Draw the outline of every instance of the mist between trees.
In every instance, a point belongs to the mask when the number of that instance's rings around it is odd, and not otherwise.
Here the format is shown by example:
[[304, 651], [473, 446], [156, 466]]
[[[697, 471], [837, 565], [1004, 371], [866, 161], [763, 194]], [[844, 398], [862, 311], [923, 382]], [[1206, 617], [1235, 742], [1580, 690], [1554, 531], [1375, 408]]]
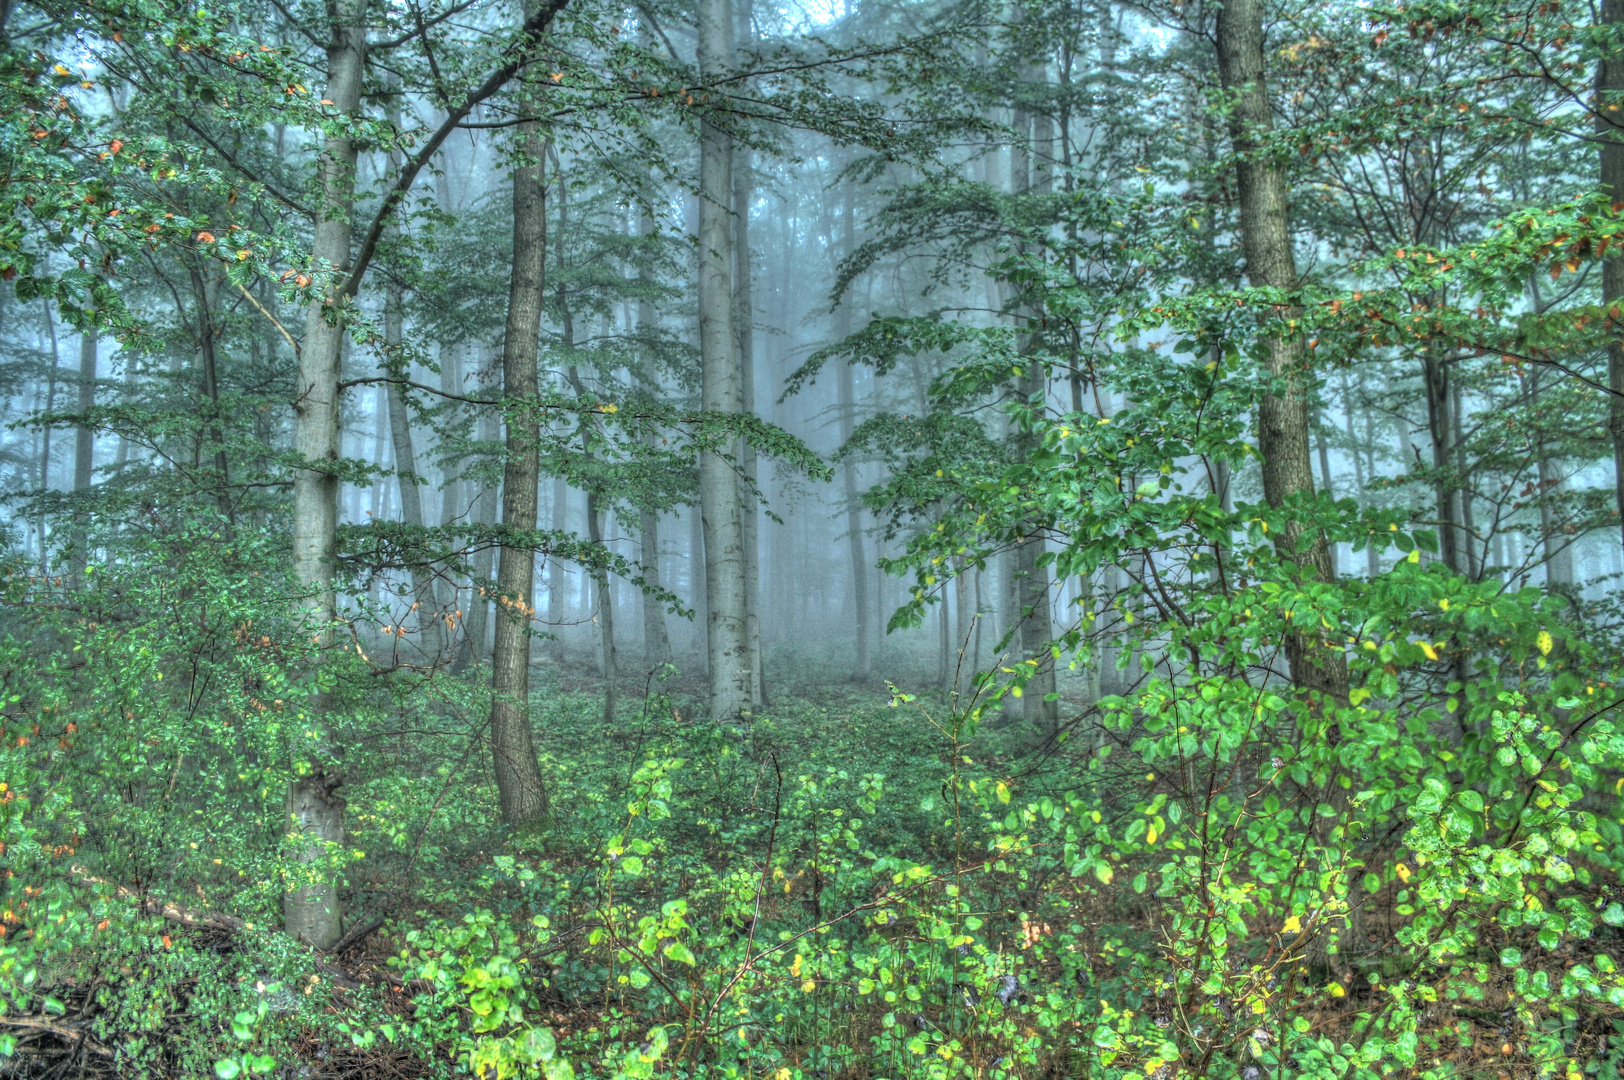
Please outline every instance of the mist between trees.
[[52, 1077], [1218, 1077], [1618, 1077], [1624, 1051], [1621, 669], [1624, 647], [1624, 2], [1317, 4], [1255, 0], [875, 0], [779, 6], [744, 0], [230, 1], [0, 0], [0, 562], [0, 1075]]

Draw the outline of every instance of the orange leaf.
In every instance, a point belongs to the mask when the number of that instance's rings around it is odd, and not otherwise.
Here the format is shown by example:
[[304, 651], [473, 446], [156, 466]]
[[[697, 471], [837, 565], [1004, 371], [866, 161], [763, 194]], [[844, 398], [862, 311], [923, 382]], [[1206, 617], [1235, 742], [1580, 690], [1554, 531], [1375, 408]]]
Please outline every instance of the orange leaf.
[[109, 148], [111, 153], [118, 154], [124, 145], [122, 140], [115, 138], [110, 144]]
[[215, 237], [210, 233], [206, 231], [198, 233], [196, 238], [198, 242], [207, 243], [211, 243], [215, 241]]

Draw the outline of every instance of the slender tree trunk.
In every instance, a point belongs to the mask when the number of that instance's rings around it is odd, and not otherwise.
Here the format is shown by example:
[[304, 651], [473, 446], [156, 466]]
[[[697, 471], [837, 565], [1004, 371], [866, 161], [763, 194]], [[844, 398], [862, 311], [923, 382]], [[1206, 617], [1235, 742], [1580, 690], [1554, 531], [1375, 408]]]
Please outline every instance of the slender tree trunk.
[[[1614, 455], [1616, 508], [1620, 516], [1620, 528], [1624, 530], [1624, 316], [1624, 312], [1614, 316], [1610, 310], [1624, 301], [1624, 263], [1616, 253], [1603, 261], [1602, 288], [1602, 306], [1609, 310], [1611, 331], [1607, 338], [1609, 386], [1612, 392], [1608, 400], [1608, 420]], [[1624, 203], [1624, 55], [1606, 55], [1598, 66], [1597, 127], [1599, 131], [1601, 187], [1616, 204]], [[1600, 21], [1610, 26], [1624, 25], [1624, 0], [1602, 0]]]
[[1458, 573], [1461, 569], [1460, 537], [1457, 524], [1455, 486], [1451, 479], [1453, 473], [1452, 446], [1451, 398], [1448, 367], [1444, 360], [1429, 348], [1422, 358], [1423, 378], [1433, 467], [1435, 474], [1435, 497], [1439, 519], [1440, 558], [1449, 569]]
[[[502, 523], [506, 534], [532, 532], [537, 528], [540, 423], [537, 400], [539, 392], [538, 362], [546, 245], [544, 146], [534, 119], [522, 121], [519, 148], [523, 158], [513, 170], [513, 262], [503, 350], [503, 399], [507, 433], [502, 495]], [[503, 821], [515, 827], [537, 827], [548, 815], [548, 802], [533, 743], [529, 705], [529, 672], [531, 655], [535, 558], [533, 546], [514, 536], [515, 543], [502, 543], [498, 570], [496, 622], [492, 666], [491, 742]]]
[[[397, 382], [387, 386], [387, 414], [397, 476], [402, 522], [420, 535], [426, 527], [419, 483], [410, 415], [403, 391]], [[417, 561], [411, 568], [419, 642], [424, 658], [433, 666], [445, 661], [445, 643], [441, 615], [435, 594], [432, 571], [427, 563]], [[386, 347], [396, 351], [403, 342], [402, 294], [399, 286], [391, 283], [386, 293], [384, 323]]]
[[[84, 414], [94, 407], [98, 357], [98, 343], [94, 331], [81, 332], [79, 367], [77, 378], [77, 412]], [[73, 492], [83, 494], [89, 491], [93, 473], [94, 443], [95, 428], [82, 419], [75, 427], [75, 448]], [[88, 556], [89, 537], [82, 524], [84, 511], [80, 510], [75, 516], [77, 523], [72, 534], [73, 557], [70, 566], [70, 576], [76, 584], [82, 584]]]
[[[664, 604], [646, 594], [641, 594], [644, 657], [649, 666], [670, 663], [672, 656]], [[657, 590], [664, 585], [660, 544], [660, 513], [653, 509], [639, 508], [640, 559], [645, 581]], [[657, 316], [652, 303], [646, 295], [639, 298], [636, 309], [637, 333], [646, 341], [657, 331]], [[641, 364], [642, 388], [652, 402], [659, 399], [658, 387], [654, 379], [654, 365], [650, 356]], [[645, 209], [638, 217], [639, 238], [646, 244], [655, 233], [653, 216]], [[653, 450], [655, 436], [651, 431], [646, 444]]]
[[[1289, 230], [1287, 193], [1283, 171], [1259, 148], [1274, 126], [1264, 78], [1263, 0], [1229, 0], [1217, 18], [1217, 49], [1222, 85], [1236, 100], [1230, 123], [1237, 164], [1240, 224], [1247, 274], [1254, 286], [1289, 290], [1299, 286]], [[1260, 404], [1258, 425], [1265, 499], [1277, 508], [1296, 495], [1313, 493], [1306, 350], [1299, 336], [1276, 334], [1262, 341], [1266, 373], [1277, 389], [1265, 394]], [[1345, 705], [1348, 692], [1347, 663], [1339, 641], [1322, 642], [1312, 635], [1290, 634], [1285, 644], [1294, 684], [1322, 695], [1323, 706]], [[1275, 541], [1282, 557], [1297, 562], [1304, 579], [1330, 581], [1333, 577], [1329, 547], [1323, 536], [1313, 537], [1304, 553], [1297, 552], [1302, 527], [1289, 524]]]
[[[51, 364], [47, 377], [47, 386], [45, 398], [45, 412], [50, 415], [55, 409], [58, 376], [61, 369], [60, 343], [57, 333], [55, 319], [48, 299], [42, 298], [42, 302], [51, 350]], [[39, 487], [42, 493], [49, 490], [53, 426], [45, 424], [42, 428], [39, 473]], [[49, 577], [50, 565], [46, 516], [41, 514], [37, 523], [37, 539], [39, 551], [41, 575]]]
[[[453, 526], [468, 510], [463, 504], [464, 495], [459, 466], [447, 460], [442, 471], [439, 519], [442, 527]], [[441, 346], [439, 351], [441, 391], [446, 394], [463, 394], [465, 390], [462, 378], [461, 354], [458, 349]], [[464, 415], [460, 406], [453, 405], [455, 418]], [[456, 608], [454, 593], [450, 608]]]
[[[605, 725], [613, 724], [618, 694], [618, 667], [615, 640], [615, 612], [614, 593], [607, 573], [599, 571], [593, 575], [597, 597], [596, 621], [600, 639], [600, 669], [605, 681], [602, 718]], [[590, 540], [596, 546], [602, 546], [604, 541], [603, 515], [596, 494], [587, 491], [587, 512]]]
[[[705, 575], [708, 610], [710, 713], [714, 720], [734, 720], [751, 710], [753, 675], [747, 620], [746, 562], [738, 477], [723, 445], [700, 454], [700, 497], [705, 553]], [[698, 217], [698, 298], [703, 410], [717, 415], [740, 413], [739, 363], [733, 321], [732, 139], [715, 113], [701, 121]], [[725, 72], [733, 57], [732, 15], [729, 0], [700, 0], [698, 11], [700, 78], [712, 84]]]
[[[345, 302], [341, 289], [351, 256], [350, 218], [354, 200], [357, 147], [342, 125], [326, 134], [317, 167], [318, 198], [313, 229], [312, 266], [326, 278], [320, 298], [309, 306], [300, 353], [293, 442], [303, 464], [294, 474], [292, 553], [295, 582], [305, 592], [304, 613], [322, 651], [329, 647], [336, 613], [335, 553], [339, 484], [334, 470], [340, 455], [338, 385], [343, 354]], [[341, 782], [335, 746], [327, 746], [309, 773], [291, 784], [287, 803], [289, 823], [301, 863], [324, 862], [328, 844], [343, 844], [345, 802], [335, 793]], [[365, 6], [362, 0], [335, 0], [332, 36], [327, 48], [328, 82], [325, 96], [338, 116], [353, 117], [359, 113], [366, 47]], [[283, 899], [286, 932], [322, 950], [332, 945], [342, 934], [341, 910], [335, 880], [318, 870]], [[329, 706], [328, 695], [318, 692], [310, 697], [310, 708], [321, 725]]]
[[[735, 297], [734, 325], [739, 360], [741, 411], [750, 416], [755, 413], [755, 374], [753, 270], [750, 243], [750, 210], [753, 199], [753, 157], [748, 148], [739, 147], [736, 151], [733, 180], [733, 193], [735, 273], [734, 277]], [[766, 703], [759, 603], [760, 581], [758, 530], [759, 526], [758, 465], [756, 449], [746, 441], [740, 445], [741, 529], [743, 557], [745, 621], [752, 676], [750, 701], [753, 709], [761, 709]], [[743, 32], [749, 32], [748, 7], [740, 4]]]
[[[1287, 194], [1283, 172], [1263, 146], [1272, 130], [1271, 102], [1264, 81], [1263, 0], [1228, 0], [1217, 17], [1216, 40], [1221, 83], [1236, 102], [1229, 123], [1237, 163], [1240, 230], [1247, 274], [1253, 285], [1286, 291], [1299, 287], [1290, 237]], [[1259, 404], [1258, 435], [1265, 500], [1274, 508], [1314, 492], [1310, 446], [1309, 374], [1306, 349], [1300, 335], [1276, 332], [1262, 340], [1266, 373], [1272, 384]], [[1313, 705], [1323, 715], [1348, 704], [1349, 676], [1340, 631], [1325, 641], [1318, 633], [1287, 632], [1284, 643], [1293, 684], [1314, 698]], [[1325, 582], [1335, 579], [1330, 551], [1323, 533], [1304, 538], [1301, 525], [1288, 521], [1274, 541], [1282, 560], [1295, 563], [1303, 580]], [[1329, 927], [1313, 938], [1310, 963], [1319, 970], [1333, 969], [1346, 976], [1340, 958], [1332, 959]], [[1360, 941], [1362, 902], [1356, 877], [1348, 887], [1348, 932], [1343, 946]], [[1340, 815], [1322, 819], [1317, 830], [1320, 843], [1330, 848], [1350, 842], [1337, 834]], [[1347, 807], [1347, 794], [1332, 777], [1328, 782], [1325, 800], [1339, 811]], [[1335, 722], [1326, 723], [1324, 739], [1333, 746], [1340, 737]]]
[[[386, 388], [387, 416], [394, 458], [402, 522], [421, 536], [426, 524], [417, 466], [410, 414], [402, 387], [392, 381]], [[421, 654], [430, 665], [437, 666], [447, 660], [444, 627], [431, 567], [424, 561], [411, 566], [414, 606]], [[386, 289], [384, 312], [385, 344], [397, 377], [410, 377], [409, 364], [397, 358], [403, 339], [403, 288], [392, 278]], [[388, 158], [391, 169], [398, 169], [400, 154], [392, 150]], [[391, 103], [390, 120], [399, 126], [399, 106]], [[391, 76], [391, 86], [398, 91], [398, 79]], [[391, 226], [390, 234], [398, 232]]]
[[978, 625], [972, 607], [971, 584], [965, 556], [954, 556], [954, 604], [957, 612], [956, 625], [952, 641], [954, 672], [950, 688], [955, 697], [953, 702], [955, 709], [966, 692], [977, 669], [978, 658], [972, 653], [970, 639], [972, 626]]
[[695, 615], [692, 638], [692, 649], [702, 676], [709, 678], [709, 645], [710, 633], [705, 578], [704, 532], [701, 507], [689, 506], [689, 556], [688, 561], [689, 581]]
[[202, 273], [194, 266], [188, 269], [198, 316], [197, 320], [203, 392], [212, 416], [208, 434], [215, 447], [213, 458], [218, 488], [217, 502], [220, 510], [229, 520], [234, 520], [229, 487], [228, 459], [223, 435], [216, 344], [217, 333], [213, 313], [217, 298], [217, 290], [209, 288]]
[[[1013, 551], [1020, 654], [1028, 669], [1022, 693], [1025, 719], [1047, 737], [1058, 730], [1059, 712], [1052, 647], [1053, 631], [1050, 605], [1048, 568], [1041, 560], [1046, 544], [1034, 521]], [[1017, 126], [1031, 132], [1031, 152], [1013, 151], [1011, 189], [1035, 197], [1050, 191], [1053, 176], [1046, 157], [1053, 142], [1053, 122], [1045, 113], [1034, 113], [1017, 120]], [[1039, 323], [1041, 312], [1037, 304], [1022, 304], [1029, 328], [1023, 339], [1022, 372], [1017, 381], [1017, 391], [1037, 415], [1047, 409], [1048, 373], [1039, 357], [1041, 342], [1033, 328]], [[1037, 441], [1031, 430], [1023, 428], [1016, 435], [1017, 452], [1026, 458], [1037, 450]], [[1046, 67], [1034, 65], [1026, 72], [1029, 83], [1047, 80]]]
[[[95, 333], [88, 331], [81, 333], [78, 379], [77, 410], [83, 414], [94, 407], [98, 360], [98, 342]], [[95, 431], [91, 423], [81, 422], [75, 427], [75, 466], [73, 488], [75, 492], [87, 491], [92, 483]]]
[[[476, 552], [472, 561], [472, 576], [468, 611], [466, 618], [466, 639], [456, 670], [484, 663], [490, 656], [490, 614], [493, 607], [494, 584], [492, 578], [496, 565], [496, 553], [488, 544]], [[486, 484], [480, 488], [471, 508], [474, 523], [487, 526], [497, 523], [500, 503], [498, 486]], [[477, 442], [486, 447], [500, 445], [502, 436], [500, 419], [494, 411], [486, 409], [479, 415], [476, 428]], [[493, 357], [487, 357], [480, 386], [487, 392], [497, 392], [497, 373], [491, 370]]]
[[[1321, 478], [1326, 496], [1335, 499], [1335, 493], [1327, 440], [1321, 417], [1315, 417], [1314, 438]], [[1333, 578], [1339, 574], [1339, 555], [1338, 546], [1328, 545]]]
[[[548, 624], [553, 634], [551, 653], [556, 661], [562, 665], [564, 657], [563, 625], [566, 619], [565, 602], [566, 581], [562, 562], [557, 557], [549, 559], [548, 582]], [[564, 477], [557, 477], [554, 482], [552, 528], [559, 531], [568, 531], [568, 501], [569, 487]]]
[[[842, 495], [846, 506], [846, 525], [855, 615], [855, 680], [866, 683], [872, 676], [871, 610], [872, 604], [869, 587], [870, 564], [866, 556], [856, 461], [847, 456], [841, 464]], [[838, 368], [837, 397], [838, 427], [842, 447], [853, 438], [856, 423], [855, 378], [851, 363], [839, 363]], [[856, 248], [854, 185], [848, 180], [844, 186], [843, 214], [844, 250], [849, 256]], [[842, 298], [834, 313], [834, 336], [841, 341], [851, 334], [853, 321], [849, 298]]]

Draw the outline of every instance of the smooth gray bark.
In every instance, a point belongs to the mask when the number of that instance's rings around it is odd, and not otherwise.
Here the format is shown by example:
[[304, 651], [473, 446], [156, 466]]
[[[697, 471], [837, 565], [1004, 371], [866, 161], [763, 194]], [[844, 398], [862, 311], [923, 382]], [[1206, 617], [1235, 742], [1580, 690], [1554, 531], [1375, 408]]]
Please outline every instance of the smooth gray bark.
[[[707, 607], [710, 715], [721, 722], [738, 718], [751, 711], [753, 677], [746, 608], [744, 531], [733, 447], [737, 440], [730, 439], [700, 453], [700, 491]], [[701, 121], [698, 214], [698, 309], [702, 372], [701, 405], [706, 413], [738, 415], [740, 408], [739, 366], [733, 320], [732, 138], [712, 111]], [[733, 57], [732, 15], [728, 0], [700, 0], [698, 7], [699, 69], [704, 82], [717, 84]], [[706, 102], [714, 110], [722, 108], [719, 99]]]
[[[293, 443], [303, 465], [294, 474], [292, 556], [295, 581], [304, 592], [303, 611], [322, 651], [330, 646], [336, 613], [335, 553], [339, 484], [333, 469], [339, 458], [340, 379], [347, 300], [342, 290], [351, 259], [351, 219], [354, 202], [357, 147], [342, 125], [326, 132], [317, 166], [317, 198], [313, 231], [312, 266], [318, 277], [319, 293], [308, 309], [300, 352]], [[288, 824], [300, 860], [313, 864], [325, 857], [327, 843], [343, 844], [343, 801], [334, 794], [341, 781], [330, 750], [312, 773], [290, 786]], [[353, 117], [359, 113], [366, 50], [365, 5], [361, 0], [335, 0], [331, 38], [327, 46], [328, 80], [325, 96], [338, 116]], [[342, 936], [342, 916], [335, 880], [319, 872], [284, 898], [284, 920], [287, 933], [323, 950]], [[327, 694], [317, 693], [309, 701], [319, 724], [328, 707]]]
[[[1618, 310], [1624, 298], [1624, 260], [1617, 251], [1603, 261], [1602, 302], [1609, 314], [1611, 331], [1608, 337], [1608, 383], [1612, 392], [1608, 400], [1608, 422], [1615, 464], [1615, 500], [1621, 526], [1624, 530], [1624, 311]], [[1597, 123], [1600, 151], [1601, 188], [1617, 204], [1624, 203], [1624, 56], [1608, 55], [1598, 66]], [[1612, 28], [1624, 24], [1624, 0], [1601, 0], [1601, 21]]]

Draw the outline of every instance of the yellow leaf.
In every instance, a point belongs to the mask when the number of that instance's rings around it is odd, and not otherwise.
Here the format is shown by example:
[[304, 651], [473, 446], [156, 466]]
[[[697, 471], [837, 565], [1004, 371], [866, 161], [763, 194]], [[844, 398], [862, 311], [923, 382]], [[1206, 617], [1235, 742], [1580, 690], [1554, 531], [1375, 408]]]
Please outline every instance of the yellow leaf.
[[1407, 558], [1407, 561], [1413, 564], [1419, 564], [1421, 560], [1420, 549], [1412, 549]]
[[1146, 840], [1147, 844], [1154, 845], [1158, 837], [1158, 833], [1156, 828], [1153, 824], [1147, 831]]
[[999, 802], [1005, 804], [1009, 803], [1011, 797], [1010, 792], [1007, 786], [1004, 782], [999, 782], [996, 787], [996, 792]]
[[807, 979], [801, 984], [801, 988], [804, 993], [811, 993], [816, 989], [816, 985], [815, 981], [811, 979]]
[[1447, 598], [1439, 600], [1439, 606], [1442, 611], [1448, 611], [1450, 607], [1450, 602]]
[[1551, 634], [1547, 631], [1541, 631], [1537, 638], [1537, 646], [1541, 654], [1548, 656], [1554, 647], [1554, 642]]
[[1433, 645], [1424, 640], [1419, 643], [1422, 650], [1429, 660], [1436, 661], [1440, 658], [1437, 652]]
[[1407, 883], [1412, 873], [1405, 863], [1399, 863], [1395, 868], [1395, 872], [1402, 881]]
[[1294, 915], [1287, 919], [1282, 928], [1282, 933], [1301, 933], [1301, 924], [1298, 916]]
[[797, 954], [793, 962], [791, 968], [791, 975], [795, 977], [800, 977], [803, 960], [803, 956]]
[[1338, 983], [1333, 982], [1329, 985], [1328, 989], [1331, 995], [1338, 998], [1344, 997], [1346, 993], [1345, 989]]

